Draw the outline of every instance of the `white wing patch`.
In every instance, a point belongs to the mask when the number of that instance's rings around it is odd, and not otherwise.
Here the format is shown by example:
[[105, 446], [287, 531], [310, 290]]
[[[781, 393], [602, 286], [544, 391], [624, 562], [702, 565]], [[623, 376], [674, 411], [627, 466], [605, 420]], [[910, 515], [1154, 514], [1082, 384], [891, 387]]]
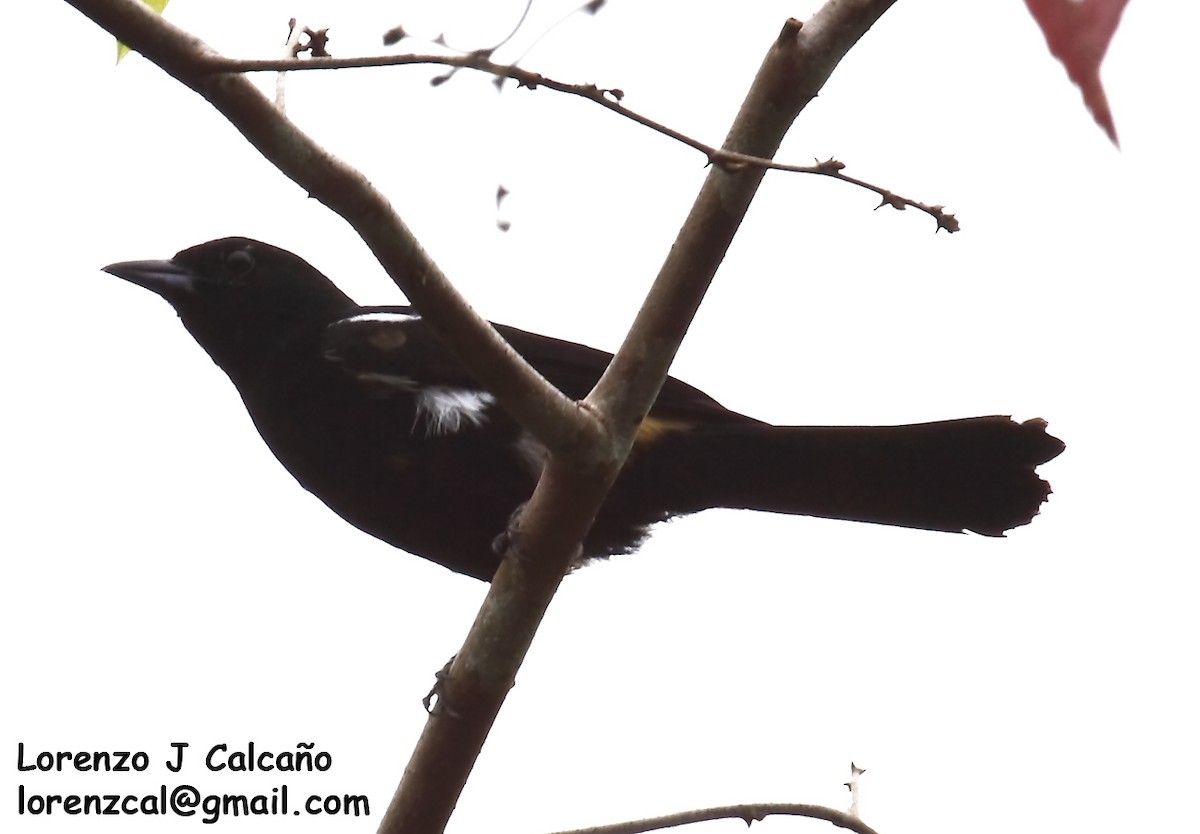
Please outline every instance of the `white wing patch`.
[[410, 377], [379, 372], [358, 372], [354, 374], [356, 380], [382, 392], [397, 390], [405, 392], [412, 392], [418, 389], [417, 383]]
[[[413, 427], [414, 434], [422, 424], [426, 436], [449, 435], [465, 429], [481, 427], [486, 422], [488, 409], [495, 403], [494, 397], [486, 391], [439, 385], [422, 386], [409, 376], [380, 372], [362, 371], [355, 375], [361, 382], [387, 390], [410, 392], [414, 395], [416, 409]], [[347, 317], [343, 322], [369, 322], [398, 325], [419, 321], [421, 316], [397, 312], [373, 311]], [[406, 339], [405, 331], [387, 328], [379, 331], [373, 338], [386, 340], [386, 344], [374, 344], [381, 350], [402, 350]]]
[[369, 312], [347, 317], [342, 321], [355, 322], [359, 322], [363, 321], [367, 322], [402, 323], [412, 321], [416, 321], [421, 318], [416, 315], [392, 312], [376, 311], [378, 312]]
[[479, 427], [485, 423], [488, 409], [495, 401], [493, 396], [485, 391], [439, 386], [428, 386], [420, 389], [416, 395], [416, 413], [414, 428], [423, 421], [427, 436], [451, 434], [466, 428]]

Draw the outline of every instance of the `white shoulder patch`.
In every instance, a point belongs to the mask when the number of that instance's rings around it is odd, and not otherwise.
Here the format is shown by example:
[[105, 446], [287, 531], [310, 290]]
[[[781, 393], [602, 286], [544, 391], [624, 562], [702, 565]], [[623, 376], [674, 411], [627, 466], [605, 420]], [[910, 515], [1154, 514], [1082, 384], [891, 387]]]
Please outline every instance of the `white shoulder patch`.
[[348, 317], [341, 320], [348, 322], [379, 322], [402, 323], [412, 321], [416, 321], [420, 319], [418, 315], [381, 311], [371, 312], [363, 313]]
[[416, 391], [418, 387], [416, 382], [410, 377], [380, 372], [359, 372], [354, 374], [355, 379], [367, 386], [374, 388], [382, 392], [392, 390], [410, 393]]
[[414, 427], [423, 422], [427, 436], [451, 434], [466, 428], [482, 426], [486, 420], [487, 410], [494, 402], [494, 397], [486, 391], [440, 386], [428, 386], [420, 389], [416, 396], [416, 415]]

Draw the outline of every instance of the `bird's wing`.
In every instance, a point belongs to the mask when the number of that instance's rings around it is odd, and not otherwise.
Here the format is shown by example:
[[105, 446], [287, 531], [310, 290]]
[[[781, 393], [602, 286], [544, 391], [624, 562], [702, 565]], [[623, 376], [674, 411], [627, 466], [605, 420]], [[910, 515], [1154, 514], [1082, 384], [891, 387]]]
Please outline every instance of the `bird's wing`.
[[[573, 399], [581, 399], [588, 394], [612, 359], [612, 354], [580, 344], [521, 330], [503, 325], [494, 325], [499, 333], [536, 369], [549, 381]], [[722, 406], [714, 399], [700, 390], [669, 375], [665, 381], [653, 410], [657, 414], [675, 414], [682, 418], [689, 415], [708, 418], [742, 418]]]
[[[383, 375], [412, 380], [413, 384], [474, 387], [479, 384], [444, 345], [432, 327], [410, 307], [363, 308], [362, 313], [330, 325], [325, 334], [325, 355], [356, 373]], [[572, 399], [581, 399], [587, 395], [613, 357], [609, 353], [583, 345], [503, 325], [493, 324], [506, 341], [552, 384]], [[726, 409], [704, 392], [669, 376], [652, 411], [653, 416], [669, 419], [744, 422], [750, 419]]]

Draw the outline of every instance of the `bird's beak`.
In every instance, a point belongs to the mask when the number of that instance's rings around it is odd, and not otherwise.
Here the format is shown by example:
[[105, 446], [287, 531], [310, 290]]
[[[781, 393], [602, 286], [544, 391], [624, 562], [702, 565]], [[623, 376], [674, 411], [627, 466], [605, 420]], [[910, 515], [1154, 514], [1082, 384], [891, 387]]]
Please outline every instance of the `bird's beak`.
[[169, 299], [194, 292], [197, 284], [197, 274], [168, 260], [142, 260], [114, 263], [103, 267], [103, 271], [155, 292]]

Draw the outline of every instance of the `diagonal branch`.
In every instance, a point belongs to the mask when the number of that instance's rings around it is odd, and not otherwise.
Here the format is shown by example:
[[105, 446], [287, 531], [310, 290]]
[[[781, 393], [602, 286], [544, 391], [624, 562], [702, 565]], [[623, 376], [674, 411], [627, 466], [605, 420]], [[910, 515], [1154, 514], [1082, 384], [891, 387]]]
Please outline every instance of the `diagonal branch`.
[[[750, 167], [732, 172], [715, 165], [710, 171], [624, 344], [587, 400], [609, 415], [617, 427], [639, 422], [650, 406], [676, 351], [765, 174], [765, 169]], [[830, 0], [805, 24], [789, 19], [768, 51], [724, 143], [723, 150], [771, 159], [797, 116], [822, 87], [844, 55], [896, 0]]]
[[461, 296], [420, 245], [386, 198], [358, 171], [323, 148], [291, 121], [242, 74], [212, 70], [214, 58], [221, 57], [201, 40], [170, 23], [137, 0], [67, 0], [92, 20], [200, 95], [227, 118], [270, 163], [353, 226], [397, 285], [434, 326], [464, 365], [491, 390], [498, 400], [551, 450], [572, 452], [596, 442], [601, 428], [591, 416], [543, 380]]
[[[382, 834], [443, 831], [503, 697], [515, 679], [515, 667], [496, 668], [498, 642], [523, 656], [537, 623], [522, 616], [532, 611], [539, 619], [558, 585], [570, 555], [560, 550], [580, 542], [627, 453], [636, 429], [654, 401], [687, 328], [766, 171], [748, 167], [735, 172], [713, 167], [622, 347], [586, 401], [608, 425], [611, 457], [605, 462], [599, 449], [589, 468], [562, 466], [552, 459], [520, 519], [524, 558], [506, 558], [494, 577], [491, 591], [445, 683], [448, 702], [458, 711], [460, 703], [471, 705], [462, 718], [436, 713], [427, 724], [379, 829]], [[769, 51], [724, 144], [725, 149], [768, 157], [773, 155], [798, 113], [816, 94], [840, 59], [896, 0], [833, 0], [804, 27], [790, 19]], [[582, 502], [560, 502], [563, 492], [581, 496]], [[459, 749], [471, 757], [469, 762], [454, 755]]]

